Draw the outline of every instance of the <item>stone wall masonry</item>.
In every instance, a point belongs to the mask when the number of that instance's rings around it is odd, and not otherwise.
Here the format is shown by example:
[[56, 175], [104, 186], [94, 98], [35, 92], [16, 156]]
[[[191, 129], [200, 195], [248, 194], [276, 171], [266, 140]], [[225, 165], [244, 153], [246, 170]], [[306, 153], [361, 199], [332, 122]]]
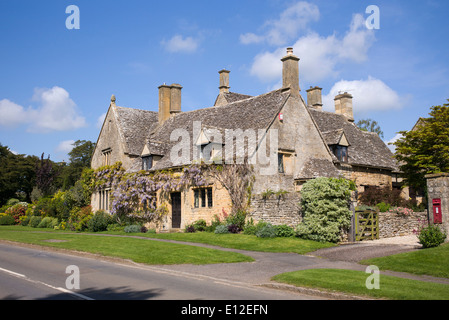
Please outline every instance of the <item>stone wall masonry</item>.
[[302, 220], [300, 208], [300, 198], [299, 194], [295, 192], [291, 192], [280, 196], [273, 194], [265, 200], [262, 195], [254, 195], [251, 199], [251, 204], [250, 213], [248, 217], [253, 219], [255, 223], [261, 221], [268, 222], [274, 225], [288, 225], [295, 228]]
[[441, 199], [442, 226], [446, 231], [449, 235], [449, 173], [440, 173], [438, 174], [431, 174], [426, 176], [427, 182], [428, 204], [429, 205], [430, 219], [433, 224], [434, 218], [433, 199]]
[[403, 236], [418, 234], [416, 232], [422, 227], [424, 223], [427, 224], [427, 211], [425, 212], [415, 212], [408, 216], [402, 216], [395, 214], [397, 213], [381, 212], [379, 214], [379, 232], [380, 230], [379, 238], [385, 238]]

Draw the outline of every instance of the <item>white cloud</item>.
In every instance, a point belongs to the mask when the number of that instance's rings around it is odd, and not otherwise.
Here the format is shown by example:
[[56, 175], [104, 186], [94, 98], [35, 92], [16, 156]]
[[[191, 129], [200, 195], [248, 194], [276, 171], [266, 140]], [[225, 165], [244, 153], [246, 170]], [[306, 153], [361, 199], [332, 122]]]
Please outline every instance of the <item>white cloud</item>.
[[335, 96], [342, 92], [349, 92], [353, 97], [353, 106], [354, 114], [362, 114], [368, 111], [385, 111], [395, 109], [400, 109], [404, 104], [404, 100], [392, 89], [381, 80], [370, 77], [365, 80], [356, 80], [352, 81], [342, 80], [338, 82], [333, 86], [328, 94], [323, 96], [323, 109], [330, 111], [334, 111], [334, 100]]
[[96, 127], [100, 129], [102, 127], [107, 114], [106, 112], [104, 113], [98, 117], [96, 125]]
[[174, 53], [178, 52], [185, 53], [191, 53], [195, 52], [198, 48], [199, 44], [199, 40], [189, 37], [184, 38], [183, 36], [179, 35], [175, 35], [169, 40], [168, 41], [164, 40], [161, 42], [167, 51]]
[[73, 140], [68, 140], [60, 142], [56, 149], [57, 152], [69, 153], [73, 148], [74, 146], [72, 145], [76, 142]]
[[[370, 47], [375, 39], [373, 31], [366, 28], [364, 24], [364, 18], [360, 13], [353, 16], [349, 29], [343, 37], [339, 37], [335, 34], [326, 37], [322, 36], [315, 32], [311, 31], [306, 35], [298, 39], [293, 46], [294, 52], [301, 59], [300, 64], [300, 76], [302, 81], [311, 82], [317, 82], [328, 77], [335, 77], [339, 74], [337, 67], [339, 63], [350, 62], [359, 63], [367, 60], [367, 54]], [[285, 48], [278, 48], [271, 52], [263, 52], [255, 57], [251, 70], [251, 74], [256, 76], [263, 81], [272, 81], [281, 77], [282, 71], [282, 65], [280, 60], [285, 54]]]
[[305, 29], [310, 22], [318, 20], [320, 15], [318, 7], [314, 4], [303, 1], [301, 1], [292, 5], [281, 13], [278, 19], [269, 20], [265, 22], [262, 28], [267, 30], [261, 35], [257, 35], [253, 33], [247, 33], [240, 36], [241, 43], [245, 44], [258, 43], [266, 41], [269, 45], [283, 45], [297, 36], [300, 31]]
[[26, 123], [30, 121], [30, 118], [26, 110], [21, 106], [7, 99], [0, 100], [0, 126], [10, 128], [18, 126], [18, 125]]
[[69, 96], [69, 93], [64, 89], [56, 86], [50, 89], [44, 89], [40, 88], [36, 89], [32, 100], [40, 103], [40, 107], [36, 108], [30, 107], [26, 109], [25, 108], [6, 99], [0, 101], [0, 111], [2, 115], [0, 121], [0, 125], [7, 127], [14, 127], [25, 124], [29, 126], [27, 131], [35, 132], [68, 131], [86, 126], [85, 118], [79, 115], [76, 104]]
[[[385, 142], [390, 150], [394, 153], [396, 152], [396, 148], [392, 143], [396, 142], [398, 140], [403, 137], [402, 134], [396, 134], [393, 138]], [[391, 146], [390, 144], [391, 143]]]

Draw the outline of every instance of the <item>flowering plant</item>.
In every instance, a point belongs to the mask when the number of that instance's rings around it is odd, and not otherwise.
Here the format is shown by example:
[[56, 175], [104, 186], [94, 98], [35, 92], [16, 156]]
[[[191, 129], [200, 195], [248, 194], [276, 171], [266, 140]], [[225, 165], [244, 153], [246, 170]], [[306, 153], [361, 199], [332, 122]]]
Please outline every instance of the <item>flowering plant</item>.
[[411, 216], [409, 215], [413, 214], [413, 210], [408, 208], [400, 207], [396, 207], [391, 209], [387, 212], [391, 213], [396, 214], [400, 216]]

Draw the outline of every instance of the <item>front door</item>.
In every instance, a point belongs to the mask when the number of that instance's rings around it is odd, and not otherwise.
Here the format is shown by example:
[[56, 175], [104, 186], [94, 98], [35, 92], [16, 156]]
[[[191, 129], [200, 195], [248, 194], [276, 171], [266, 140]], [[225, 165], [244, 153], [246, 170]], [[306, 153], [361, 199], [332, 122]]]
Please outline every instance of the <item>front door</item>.
[[181, 192], [171, 193], [172, 218], [172, 228], [180, 228], [181, 226]]

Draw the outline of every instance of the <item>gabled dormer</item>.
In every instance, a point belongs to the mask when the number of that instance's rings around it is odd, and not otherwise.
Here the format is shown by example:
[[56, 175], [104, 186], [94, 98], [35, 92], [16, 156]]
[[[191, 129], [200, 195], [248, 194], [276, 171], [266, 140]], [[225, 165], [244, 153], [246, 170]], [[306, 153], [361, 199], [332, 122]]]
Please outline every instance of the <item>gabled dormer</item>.
[[341, 162], [348, 162], [349, 156], [348, 149], [350, 145], [349, 141], [343, 129], [339, 129], [337, 130], [331, 131], [323, 133], [323, 136], [330, 149], [337, 159]]

